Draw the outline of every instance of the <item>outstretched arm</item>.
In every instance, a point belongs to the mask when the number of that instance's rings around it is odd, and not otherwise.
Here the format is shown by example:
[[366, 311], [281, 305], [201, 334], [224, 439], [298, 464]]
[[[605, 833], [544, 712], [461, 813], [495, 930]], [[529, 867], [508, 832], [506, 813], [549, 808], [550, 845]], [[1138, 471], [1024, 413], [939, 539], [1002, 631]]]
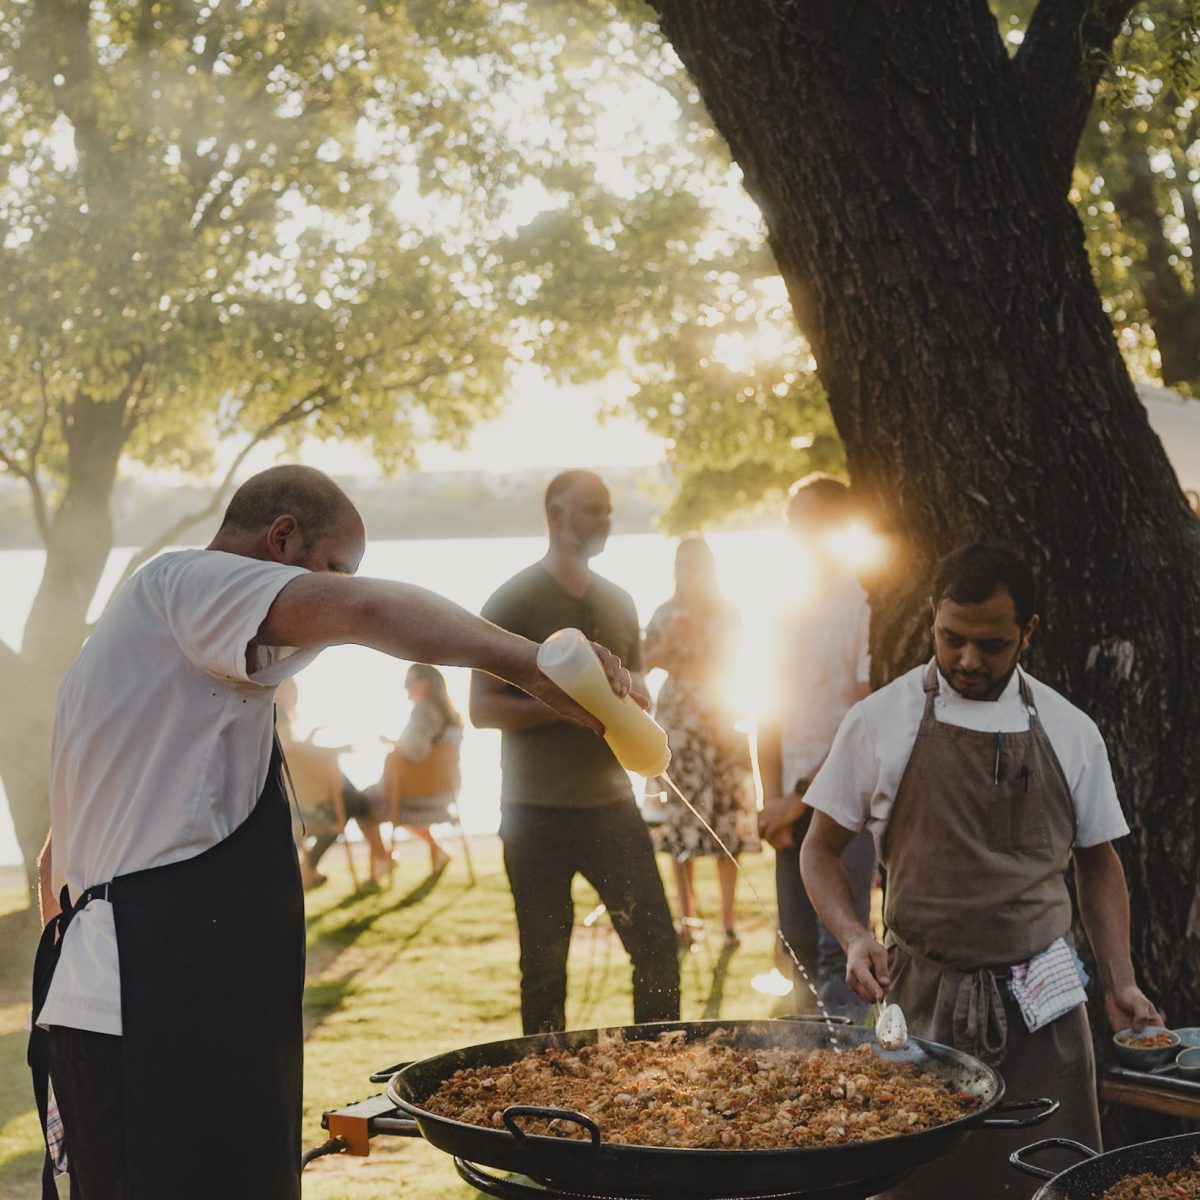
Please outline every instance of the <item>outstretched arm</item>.
[[[428, 590], [408, 584], [314, 572], [295, 578], [281, 588], [253, 642], [259, 645], [305, 647], [351, 644], [363, 645], [405, 660], [474, 668], [510, 682], [565, 717], [600, 733], [603, 726], [541, 673], [536, 666], [537, 643], [508, 632]], [[603, 650], [600, 656], [613, 691], [622, 697], [631, 691], [631, 678], [616, 657]]]
[[1131, 1028], [1138, 1030], [1151, 1023], [1163, 1024], [1163, 1017], [1137, 985], [1130, 955], [1130, 920], [1128, 892], [1122, 865], [1111, 843], [1105, 842], [1094, 846], [1076, 849], [1074, 854], [1077, 891], [1080, 913], [1095, 958], [1107, 1016], [1114, 1031]]
[[[469, 702], [469, 714], [472, 724], [478, 728], [492, 728], [511, 733], [543, 726], [563, 719], [560, 714], [524, 695], [516, 694], [499, 678], [476, 670], [472, 675]], [[630, 694], [641, 707], [648, 708], [649, 700], [643, 676], [632, 672]], [[602, 647], [593, 643], [594, 648], [604, 662], [606, 656], [619, 666], [619, 661]]]
[[491, 728], [510, 733], [536, 728], [563, 720], [560, 714], [537, 702], [527, 695], [516, 694], [499, 678], [477, 670], [472, 675], [469, 699], [469, 714], [472, 724], [478, 728]]

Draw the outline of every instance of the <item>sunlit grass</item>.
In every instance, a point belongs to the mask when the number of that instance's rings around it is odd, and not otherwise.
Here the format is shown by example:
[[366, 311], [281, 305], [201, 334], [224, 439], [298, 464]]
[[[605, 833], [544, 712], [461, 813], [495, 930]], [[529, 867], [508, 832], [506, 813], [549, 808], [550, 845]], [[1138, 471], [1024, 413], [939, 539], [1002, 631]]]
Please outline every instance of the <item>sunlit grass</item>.
[[[425, 859], [414, 854], [402, 860], [390, 887], [353, 892], [341, 852], [331, 852], [322, 864], [331, 881], [308, 895], [309, 943], [304, 1131], [305, 1148], [322, 1143], [321, 1113], [381, 1089], [368, 1080], [371, 1071], [466, 1044], [519, 1035], [515, 924], [497, 842], [485, 838], [474, 843], [478, 884], [469, 888], [464, 863], [457, 857], [437, 881], [423, 879]], [[315, 1161], [304, 1174], [304, 1200], [477, 1200], [478, 1194], [457, 1178], [450, 1159], [418, 1139], [376, 1138], [367, 1159], [339, 1155]], [[37, 1131], [24, 1057], [27, 966], [3, 972], [0, 996], [0, 1194], [8, 1200], [35, 1200], [40, 1166]], [[766, 1017], [773, 1001], [751, 990], [750, 978], [774, 962], [772, 934], [745, 887], [740, 896], [744, 941], [736, 953], [721, 954], [719, 920], [701, 947], [683, 957], [684, 1017]], [[569, 1024], [575, 1027], [627, 1023], [631, 1018], [628, 961], [606, 918], [587, 929], [581, 925], [597, 899], [582, 880], [577, 887], [577, 922], [570, 963]], [[773, 901], [769, 853], [745, 859], [759, 893]], [[697, 873], [702, 912], [717, 914], [715, 871], [705, 863]], [[0, 914], [22, 901], [0, 890]]]

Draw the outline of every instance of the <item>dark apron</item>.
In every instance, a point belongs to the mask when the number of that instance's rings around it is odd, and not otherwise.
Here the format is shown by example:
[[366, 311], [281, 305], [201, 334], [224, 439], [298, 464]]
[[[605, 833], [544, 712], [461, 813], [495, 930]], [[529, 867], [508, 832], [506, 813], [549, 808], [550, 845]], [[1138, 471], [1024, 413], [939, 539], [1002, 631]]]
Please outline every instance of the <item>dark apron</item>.
[[[1029, 713], [1029, 731], [999, 734], [972, 730], [937, 721], [933, 707], [939, 687], [936, 663], [925, 676], [925, 711], [883, 840], [881, 860], [888, 873], [885, 908], [892, 985], [888, 998], [902, 1006], [910, 1033], [955, 1047], [995, 1065], [1002, 1073], [1009, 1098], [1053, 1097], [1061, 1102], [1059, 1112], [1037, 1131], [1037, 1137], [1063, 1137], [1100, 1145], [1094, 1061], [1086, 1010], [1082, 1005], [1031, 1034], [1008, 987], [1009, 968], [1038, 954], [1070, 930], [1072, 910], [1065, 879], [1076, 834], [1073, 800], [1060, 764], [1039, 719], [1025, 680], [1020, 678], [1021, 697]], [[1008, 1164], [1008, 1153], [1031, 1140], [1028, 1132], [971, 1134], [956, 1150], [916, 1172], [911, 1180], [884, 1194], [890, 1200], [961, 1200], [968, 1178], [972, 1200], [1027, 1197], [1033, 1187]]]
[[[189, 860], [119, 876], [87, 892], [46, 927], [35, 968], [35, 1018], [47, 993], [64, 931], [74, 913], [105, 888], [114, 910], [120, 972], [127, 1143], [127, 1200], [299, 1200], [303, 1043], [302, 1006], [305, 954], [303, 895], [281, 770], [282, 757], [276, 744], [262, 794], [250, 816], [228, 838]], [[45, 1124], [46, 1032], [35, 1027], [29, 1046], [39, 1107]], [[45, 1200], [55, 1197], [48, 1163], [42, 1188]]]

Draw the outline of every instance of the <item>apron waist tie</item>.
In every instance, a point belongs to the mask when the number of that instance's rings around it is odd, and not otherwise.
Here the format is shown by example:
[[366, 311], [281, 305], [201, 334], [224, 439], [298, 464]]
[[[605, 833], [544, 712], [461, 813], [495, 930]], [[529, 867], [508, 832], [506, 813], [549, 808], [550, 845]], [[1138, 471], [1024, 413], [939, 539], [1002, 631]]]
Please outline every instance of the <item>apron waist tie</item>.
[[[963, 970], [944, 965], [914, 951], [889, 929], [887, 938], [913, 963], [939, 974], [947, 987], [953, 994], [952, 1019], [952, 1046], [991, 1066], [996, 1066], [1003, 1060], [1007, 1046], [1008, 1023], [1001, 986], [1001, 978], [1010, 968], [1002, 966], [988, 966]], [[902, 962], [894, 973], [893, 986], [908, 964]]]
[[[31, 1069], [35, 1096], [44, 1141], [46, 1145], [49, 1098], [49, 1035], [37, 1022], [48, 995], [60, 954], [65, 933], [74, 917], [94, 899], [109, 899], [110, 882], [105, 882], [85, 889], [72, 904], [68, 888], [65, 884], [59, 895], [60, 912], [46, 924], [38, 944], [33, 973], [31, 1031], [28, 1045], [27, 1062]], [[42, 1176], [42, 1200], [57, 1200], [53, 1161], [47, 1144]]]

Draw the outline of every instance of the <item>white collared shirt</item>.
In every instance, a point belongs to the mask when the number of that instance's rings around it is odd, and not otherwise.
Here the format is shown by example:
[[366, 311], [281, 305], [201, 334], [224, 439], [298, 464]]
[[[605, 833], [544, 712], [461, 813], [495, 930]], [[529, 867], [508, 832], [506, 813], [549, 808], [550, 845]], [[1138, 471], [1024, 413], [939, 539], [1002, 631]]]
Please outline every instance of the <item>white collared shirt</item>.
[[[852, 707], [843, 720], [826, 761], [805, 796], [806, 802], [850, 830], [871, 829], [879, 849], [924, 711], [927, 665], [915, 668]], [[939, 686], [933, 713], [940, 722], [984, 732], [1027, 732], [1030, 715], [1020, 696], [1018, 673], [1025, 679], [1042, 725], [1063, 770], [1074, 804], [1077, 828], [1076, 847], [1084, 848], [1110, 841], [1130, 832], [1117, 797], [1105, 744], [1093, 720], [1057, 692], [1018, 669], [997, 701], [966, 700], [937, 672]]]
[[[146, 565], [126, 584], [92, 634], [59, 688], [51, 764], [52, 883], [56, 896], [65, 882], [72, 897], [115, 876], [190, 859], [225, 839], [250, 815], [264, 786], [272, 750], [274, 686], [315, 658], [317, 649], [261, 648], [251, 671], [246, 652], [280, 590], [305, 570], [218, 551], [192, 550], [164, 554]], [[70, 923], [47, 1001], [37, 1017], [40, 1026], [60, 1025], [112, 1034], [121, 1033], [119, 975], [112, 905], [95, 899]]]
[[850, 571], [838, 571], [830, 567], [806, 603], [780, 620], [774, 644], [783, 791], [790, 792], [798, 781], [810, 781], [826, 757], [847, 709], [862, 695], [869, 680], [868, 638], [870, 613], [867, 594]]

